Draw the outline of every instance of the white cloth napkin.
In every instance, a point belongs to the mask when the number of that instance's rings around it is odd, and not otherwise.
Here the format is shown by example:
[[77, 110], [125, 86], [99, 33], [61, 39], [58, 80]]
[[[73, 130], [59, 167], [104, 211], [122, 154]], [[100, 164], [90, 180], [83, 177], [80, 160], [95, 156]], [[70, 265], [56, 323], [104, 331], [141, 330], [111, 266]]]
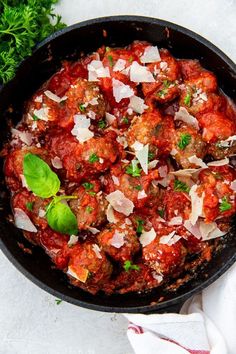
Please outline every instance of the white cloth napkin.
[[184, 304], [179, 314], [156, 314], [150, 315], [128, 314], [125, 315], [130, 322], [128, 327], [127, 334], [130, 342], [136, 354], [236, 354], [236, 263], [228, 271], [213, 284], [206, 289], [199, 295], [195, 295]]

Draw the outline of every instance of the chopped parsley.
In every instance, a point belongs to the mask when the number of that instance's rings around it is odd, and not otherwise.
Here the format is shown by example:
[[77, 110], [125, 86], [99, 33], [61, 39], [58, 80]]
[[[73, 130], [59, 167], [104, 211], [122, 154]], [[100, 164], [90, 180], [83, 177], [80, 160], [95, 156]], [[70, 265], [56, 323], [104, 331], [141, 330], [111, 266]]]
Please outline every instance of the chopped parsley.
[[26, 203], [26, 207], [29, 211], [33, 211], [33, 208], [34, 202], [28, 202]]
[[56, 304], [58, 305], [62, 303], [62, 300], [60, 299], [55, 299]]
[[222, 199], [222, 200], [219, 207], [220, 211], [220, 212], [224, 212], [229, 210], [233, 207], [232, 206], [228, 201], [227, 197], [225, 195]]
[[190, 189], [188, 185], [187, 187], [187, 184], [177, 179], [175, 179], [174, 184], [174, 190], [180, 192], [186, 192], [188, 193]]
[[191, 94], [189, 91], [184, 98], [184, 104], [189, 107], [191, 106]]
[[126, 124], [129, 124], [129, 119], [127, 117], [123, 117], [122, 121]]
[[137, 225], [136, 232], [137, 234], [141, 234], [143, 230], [144, 220], [140, 219], [137, 219], [136, 221]]
[[98, 120], [98, 126], [99, 128], [104, 129], [106, 126], [106, 122], [104, 120], [100, 120], [99, 122]]
[[110, 47], [106, 47], [106, 52], [109, 52], [111, 50]]
[[158, 213], [161, 218], [164, 218], [164, 214], [165, 210], [164, 209], [161, 209], [157, 210]]
[[84, 104], [81, 104], [80, 103], [79, 108], [81, 112], [85, 112], [85, 109]]
[[167, 93], [167, 89], [163, 89], [158, 92], [157, 91], [157, 95], [161, 98], [164, 98]]
[[87, 193], [92, 196], [95, 196], [96, 194], [96, 193], [92, 191], [88, 191]]
[[98, 162], [99, 161], [99, 157], [94, 153], [90, 155], [89, 160], [90, 163]]
[[33, 117], [32, 117], [34, 121], [36, 121], [40, 119], [34, 114], [33, 113]]
[[88, 182], [84, 182], [82, 185], [87, 191], [91, 189], [93, 189], [94, 185], [92, 183]]
[[163, 84], [165, 88], [169, 88], [171, 84], [171, 81], [167, 80], [165, 80], [164, 79]]
[[123, 267], [126, 272], [130, 271], [131, 270], [138, 270], [136, 271], [140, 270], [140, 267], [139, 266], [132, 263], [132, 261], [128, 260], [127, 259], [124, 263]]
[[180, 139], [178, 143], [177, 144], [178, 147], [182, 150], [184, 150], [186, 147], [187, 146], [190, 144], [191, 140], [191, 135], [187, 133], [184, 133], [180, 134]]
[[138, 167], [138, 161], [136, 160], [132, 160], [132, 161], [130, 165], [126, 167], [126, 173], [132, 175], [134, 177], [139, 177], [141, 173], [142, 169]]
[[91, 213], [92, 212], [94, 208], [90, 206], [87, 206], [86, 208], [86, 212], [89, 213]]
[[112, 67], [114, 64], [113, 57], [110, 55], [107, 56], [110, 66]]
[[148, 154], [148, 161], [151, 161], [155, 156], [155, 154], [149, 151]]
[[138, 191], [142, 190], [142, 186], [141, 185], [137, 185], [134, 187], [136, 190], [140, 190]]

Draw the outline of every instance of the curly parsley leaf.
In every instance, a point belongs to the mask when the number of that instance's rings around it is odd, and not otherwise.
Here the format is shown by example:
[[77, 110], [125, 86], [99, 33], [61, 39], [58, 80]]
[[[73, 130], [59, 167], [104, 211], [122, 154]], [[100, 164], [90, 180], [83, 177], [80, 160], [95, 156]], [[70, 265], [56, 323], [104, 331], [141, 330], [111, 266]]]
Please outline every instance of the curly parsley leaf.
[[58, 305], [62, 303], [62, 300], [60, 299], [55, 299], [56, 304]]
[[190, 190], [189, 186], [187, 186], [187, 184], [177, 179], [175, 179], [174, 184], [174, 190], [180, 192], [187, 192], [187, 194]]
[[224, 212], [229, 210], [233, 207], [232, 206], [228, 201], [227, 197], [225, 195], [222, 199], [221, 203], [220, 201], [220, 207], [219, 205], [220, 212]]
[[135, 270], [139, 271], [140, 269], [140, 267], [139, 266], [132, 263], [132, 261], [128, 260], [127, 259], [124, 263], [123, 267], [126, 272], [130, 271], [131, 270]]
[[92, 183], [88, 182], [84, 182], [82, 185], [86, 190], [87, 191], [88, 191], [94, 188], [94, 185]]
[[138, 167], [138, 161], [136, 160], [132, 160], [131, 164], [130, 165], [126, 167], [126, 173], [132, 175], [134, 177], [139, 177], [141, 174], [142, 169]]
[[187, 133], [182, 133], [181, 135], [180, 133], [180, 138], [177, 144], [178, 147], [182, 150], [184, 150], [186, 147], [187, 146], [190, 144], [191, 140], [191, 135]]
[[26, 207], [29, 211], [33, 211], [33, 208], [34, 202], [28, 202], [26, 203]]
[[89, 158], [89, 162], [91, 163], [98, 162], [99, 161], [99, 157], [94, 153], [90, 155]]
[[106, 126], [106, 122], [104, 120], [100, 120], [99, 122], [98, 120], [98, 126], [100, 129], [104, 129]]
[[57, 175], [51, 169], [48, 164], [36, 155], [31, 153], [27, 153], [24, 157], [23, 164], [23, 173], [26, 180], [28, 186], [33, 193], [40, 197], [44, 198], [48, 198], [54, 196], [59, 191], [60, 187], [60, 181]]
[[184, 98], [184, 104], [189, 107], [191, 106], [191, 94], [189, 91]]
[[136, 232], [137, 234], [141, 234], [143, 230], [144, 220], [140, 219], [137, 219], [136, 221], [137, 225]]

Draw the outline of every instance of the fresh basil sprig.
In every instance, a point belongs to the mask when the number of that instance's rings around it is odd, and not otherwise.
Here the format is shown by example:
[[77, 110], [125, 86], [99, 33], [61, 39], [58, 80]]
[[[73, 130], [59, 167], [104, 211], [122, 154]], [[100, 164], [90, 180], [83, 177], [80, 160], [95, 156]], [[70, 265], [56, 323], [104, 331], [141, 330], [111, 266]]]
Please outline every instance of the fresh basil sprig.
[[49, 165], [36, 155], [29, 153], [25, 155], [23, 162], [23, 173], [26, 180], [28, 186], [33, 193], [38, 196], [42, 198], [47, 198], [54, 197], [50, 203], [47, 208], [46, 212], [46, 216], [48, 224], [52, 229], [56, 231], [61, 233], [70, 235], [78, 233], [78, 228], [77, 221], [76, 217], [69, 207], [63, 200], [74, 199], [78, 198], [75, 196], [56, 196], [60, 188], [60, 181], [57, 175], [51, 169]]
[[60, 187], [60, 181], [57, 175], [51, 169], [48, 164], [36, 155], [32, 154], [33, 153], [29, 153], [25, 155], [23, 163], [23, 173], [26, 180], [28, 186], [33, 193], [40, 197], [44, 198], [48, 198], [54, 196], [59, 191]]

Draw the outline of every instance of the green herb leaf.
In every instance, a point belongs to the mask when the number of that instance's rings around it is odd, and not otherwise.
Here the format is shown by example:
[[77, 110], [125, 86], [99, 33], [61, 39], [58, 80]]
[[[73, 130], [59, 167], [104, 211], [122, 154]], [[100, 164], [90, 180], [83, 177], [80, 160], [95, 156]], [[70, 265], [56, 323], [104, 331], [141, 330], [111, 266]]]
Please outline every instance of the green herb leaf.
[[33, 208], [34, 202], [28, 202], [26, 203], [26, 207], [29, 211], [33, 211]]
[[93, 189], [94, 187], [94, 185], [93, 184], [89, 182], [86, 182], [81, 185], [87, 190], [87, 191]]
[[167, 80], [163, 80], [163, 85], [165, 88], [169, 88], [171, 84], [171, 81]]
[[39, 119], [34, 113], [32, 117], [34, 121], [40, 120]]
[[62, 300], [60, 299], [55, 299], [56, 304], [58, 305], [62, 303]]
[[137, 219], [136, 221], [137, 225], [136, 232], [137, 234], [141, 234], [143, 230], [144, 220], [140, 219]]
[[89, 206], [86, 207], [86, 212], [89, 213], [90, 213], [95, 209], [93, 207]]
[[81, 112], [85, 112], [85, 109], [84, 104], [81, 104], [80, 103], [79, 108]]
[[224, 196], [222, 199], [222, 200], [219, 207], [220, 211], [220, 212], [224, 212], [229, 210], [233, 207], [232, 206], [228, 201], [227, 196]]
[[187, 185], [186, 183], [179, 181], [181, 180], [175, 179], [174, 184], [174, 190], [176, 191], [183, 192], [187, 192], [187, 194], [190, 190], [190, 189]]
[[155, 156], [155, 154], [149, 151], [148, 154], [148, 161], [151, 161]]
[[168, 91], [166, 90], [168, 89], [163, 89], [159, 91], [158, 90], [157, 94], [160, 98], [164, 98]]
[[104, 120], [100, 120], [98, 123], [98, 127], [101, 129], [104, 129], [106, 126], [106, 122]]
[[186, 147], [187, 146], [190, 144], [191, 140], [191, 135], [187, 133], [184, 133], [180, 134], [180, 139], [177, 145], [181, 150], [184, 150]]
[[141, 189], [142, 191], [142, 186], [140, 185], [138, 185], [134, 187], [135, 189], [140, 191]]
[[135, 270], [139, 271], [140, 269], [140, 267], [139, 266], [132, 263], [132, 261], [128, 260], [127, 259], [124, 263], [123, 267], [126, 272], [130, 271], [131, 270]]
[[48, 207], [46, 211], [46, 216], [49, 226], [54, 230], [62, 234], [75, 235], [78, 233], [78, 226], [76, 217], [67, 204], [62, 203], [62, 198], [64, 199], [68, 199], [69, 198], [65, 196], [64, 198], [62, 197], [54, 198], [53, 200]]
[[90, 155], [89, 160], [90, 163], [98, 162], [99, 161], [99, 157], [94, 153]]
[[184, 98], [184, 104], [189, 107], [191, 106], [191, 94], [189, 91]]
[[164, 218], [164, 216], [165, 210], [163, 209], [158, 209], [157, 211], [160, 217], [163, 218]]
[[48, 164], [36, 155], [31, 153], [27, 153], [24, 157], [23, 164], [23, 173], [26, 180], [28, 186], [33, 193], [40, 197], [44, 198], [48, 198], [54, 196], [59, 191], [60, 187], [60, 181], [57, 175], [51, 169]]
[[142, 169], [138, 167], [138, 161], [136, 160], [132, 160], [132, 161], [130, 165], [126, 167], [126, 173], [132, 175], [134, 177], [139, 177], [141, 173]]
[[107, 56], [110, 66], [112, 67], [114, 64], [113, 57], [110, 55]]
[[123, 120], [122, 118], [123, 123], [128, 124], [129, 124], [129, 119], [127, 117], [123, 117]]
[[92, 196], [95, 196], [96, 194], [96, 193], [92, 191], [88, 191], [87, 193]]

